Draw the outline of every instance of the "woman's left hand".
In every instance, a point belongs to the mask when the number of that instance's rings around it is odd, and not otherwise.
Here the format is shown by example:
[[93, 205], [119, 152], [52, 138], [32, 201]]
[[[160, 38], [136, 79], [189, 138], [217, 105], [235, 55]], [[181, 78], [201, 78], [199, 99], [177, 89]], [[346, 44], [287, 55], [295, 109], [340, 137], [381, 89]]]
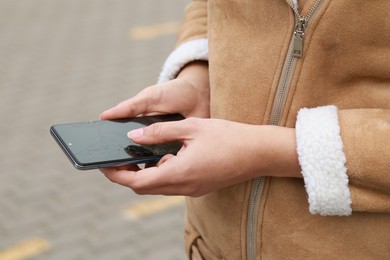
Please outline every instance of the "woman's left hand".
[[224, 120], [212, 119], [189, 118], [181, 121], [157, 123], [147, 127], [135, 130], [129, 133], [129, 137], [135, 142], [141, 144], [155, 144], [172, 141], [180, 141], [184, 144], [177, 155], [165, 155], [156, 166], [143, 169], [133, 166], [102, 169], [105, 176], [113, 182], [129, 187], [139, 194], [154, 194], [200, 196], [212, 191], [232, 185], [260, 176], [300, 177], [300, 168], [298, 162], [295, 141], [295, 129], [271, 126], [248, 125]]

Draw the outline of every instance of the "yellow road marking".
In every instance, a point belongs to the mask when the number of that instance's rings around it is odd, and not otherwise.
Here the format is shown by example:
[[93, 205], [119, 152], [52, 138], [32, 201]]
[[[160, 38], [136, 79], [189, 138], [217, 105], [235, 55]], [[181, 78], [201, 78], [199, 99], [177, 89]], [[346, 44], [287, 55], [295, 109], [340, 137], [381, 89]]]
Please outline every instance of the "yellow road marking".
[[148, 40], [162, 36], [171, 34], [175, 34], [179, 31], [180, 24], [179, 22], [171, 21], [173, 22], [168, 22], [164, 23], [141, 27], [135, 27], [131, 28], [130, 33], [131, 38], [138, 40]]
[[32, 239], [27, 239], [20, 242], [10, 247], [3, 250], [0, 250], [0, 259], [3, 260], [20, 260], [37, 255], [45, 251], [49, 250], [50, 246], [48, 242], [46, 240], [39, 238], [30, 238]]
[[124, 214], [127, 219], [134, 220], [146, 217], [160, 212], [173, 207], [177, 206], [182, 205], [184, 201], [184, 197], [180, 196], [169, 196], [167, 197], [162, 197], [154, 199], [138, 202], [132, 205], [125, 209]]

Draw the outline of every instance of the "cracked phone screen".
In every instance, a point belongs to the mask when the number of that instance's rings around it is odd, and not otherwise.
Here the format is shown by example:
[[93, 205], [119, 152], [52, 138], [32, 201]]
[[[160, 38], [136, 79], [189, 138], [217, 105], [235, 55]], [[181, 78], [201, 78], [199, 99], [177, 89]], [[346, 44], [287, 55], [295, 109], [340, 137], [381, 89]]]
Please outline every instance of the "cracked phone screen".
[[166, 154], [176, 154], [181, 147], [181, 143], [177, 142], [171, 142], [163, 144], [153, 145], [140, 145], [133, 142], [126, 136], [129, 131], [149, 125], [159, 121], [164, 121], [160, 116], [155, 117], [140, 117], [127, 120], [107, 121], [94, 121], [57, 125], [53, 126], [56, 133], [60, 138], [63, 145], [74, 158], [79, 163], [83, 165], [93, 164], [97, 162], [123, 161], [135, 159], [154, 157], [161, 157]]

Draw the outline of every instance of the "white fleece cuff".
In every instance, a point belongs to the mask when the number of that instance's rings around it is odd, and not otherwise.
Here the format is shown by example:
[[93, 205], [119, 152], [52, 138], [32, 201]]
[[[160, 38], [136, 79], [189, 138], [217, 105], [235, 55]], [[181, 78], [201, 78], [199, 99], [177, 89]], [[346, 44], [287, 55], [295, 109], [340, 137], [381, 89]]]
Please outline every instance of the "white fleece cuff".
[[299, 160], [301, 167], [309, 202], [309, 209], [312, 214], [319, 214], [325, 216], [334, 215], [344, 216], [352, 214], [350, 192], [349, 193], [347, 170], [345, 166], [346, 159], [342, 149], [343, 148], [338, 121], [337, 107], [333, 106], [324, 106], [310, 109], [305, 108], [301, 109], [298, 113], [296, 125], [297, 148]]
[[174, 79], [183, 67], [190, 62], [198, 60], [208, 60], [208, 39], [198, 39], [196, 40], [192, 40], [184, 43], [174, 50], [168, 57], [164, 64], [161, 72], [159, 78], [158, 83], [168, 81]]

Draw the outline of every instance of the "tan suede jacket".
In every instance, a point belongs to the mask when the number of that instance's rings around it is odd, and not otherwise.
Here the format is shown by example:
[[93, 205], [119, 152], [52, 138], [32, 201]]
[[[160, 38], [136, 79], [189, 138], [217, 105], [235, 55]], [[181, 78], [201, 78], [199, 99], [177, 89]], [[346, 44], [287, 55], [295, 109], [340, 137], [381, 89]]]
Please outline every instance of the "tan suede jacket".
[[262, 177], [199, 197], [187, 199], [186, 234], [186, 250], [190, 259], [390, 259], [390, 0], [301, 0], [297, 1], [273, 0], [200, 0], [189, 3], [177, 47], [166, 61], [159, 81], [172, 79], [185, 64], [194, 60], [209, 60], [212, 117], [253, 124], [272, 124], [296, 128], [299, 161], [302, 168], [303, 179]]

